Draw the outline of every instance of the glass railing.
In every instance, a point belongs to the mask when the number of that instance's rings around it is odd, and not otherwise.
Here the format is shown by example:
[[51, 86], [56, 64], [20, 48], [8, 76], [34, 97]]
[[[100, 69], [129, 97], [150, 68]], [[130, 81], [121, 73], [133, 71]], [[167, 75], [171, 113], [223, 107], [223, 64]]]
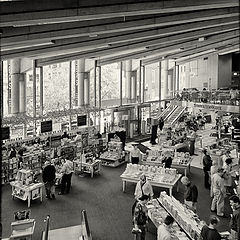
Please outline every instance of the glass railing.
[[175, 94], [175, 99], [177, 100], [184, 101], [199, 102], [215, 104], [234, 105], [240, 105], [240, 91], [238, 90], [217, 90], [207, 91], [209, 90], [203, 91], [188, 91], [186, 90]]

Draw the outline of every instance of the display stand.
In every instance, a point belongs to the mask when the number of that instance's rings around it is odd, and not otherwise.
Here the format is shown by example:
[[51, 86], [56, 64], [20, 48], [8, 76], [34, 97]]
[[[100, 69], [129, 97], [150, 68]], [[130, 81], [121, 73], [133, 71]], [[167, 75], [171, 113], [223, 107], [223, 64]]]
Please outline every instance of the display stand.
[[172, 190], [175, 185], [177, 185], [177, 192], [178, 190], [178, 184], [177, 184], [181, 177], [181, 176], [182, 175], [177, 173], [176, 169], [166, 169], [161, 167], [151, 166], [145, 166], [137, 164], [133, 164], [129, 163], [127, 166], [126, 170], [124, 172], [120, 177], [122, 179], [123, 185], [123, 192], [125, 192], [127, 182], [136, 183], [139, 181], [141, 174], [145, 174], [148, 180], [151, 184], [153, 186], [168, 188], [170, 196], [172, 196]]
[[117, 167], [123, 164], [128, 161], [128, 154], [125, 153], [125, 151], [122, 151], [122, 142], [118, 142], [112, 141], [108, 143], [108, 151], [107, 151], [100, 155], [100, 158], [99, 158], [104, 166]]
[[31, 200], [34, 200], [40, 198], [41, 203], [42, 201], [42, 197], [43, 193], [42, 189], [44, 185], [43, 183], [32, 183], [33, 180], [31, 175], [31, 171], [30, 170], [26, 170], [22, 169], [24, 170], [19, 170], [17, 176], [17, 180], [9, 184], [12, 186], [12, 198], [14, 199], [15, 197], [25, 201], [26, 199], [28, 202], [28, 207], [30, 207]]
[[[182, 169], [184, 170], [185, 177], [187, 175], [187, 171], [188, 169], [190, 174], [190, 168], [192, 159], [187, 151], [186, 153], [180, 152], [175, 152], [171, 166], [171, 168]], [[160, 150], [151, 150], [147, 152], [147, 153], [142, 159], [142, 161], [140, 161], [140, 164], [147, 165], [155, 166], [159, 166], [163, 167], [164, 166], [164, 162], [163, 164], [162, 161], [164, 158], [164, 152]]]
[[[160, 204], [157, 200], [158, 199], [153, 199], [148, 202], [146, 206], [148, 210], [148, 216], [155, 226], [157, 228], [164, 223], [164, 220], [168, 214], [168, 213]], [[176, 222], [174, 222], [171, 228], [171, 234], [175, 240], [185, 240], [190, 239], [184, 231], [183, 233], [183, 231]]]
[[78, 160], [75, 160], [74, 162], [73, 160], [74, 170], [75, 173], [78, 172], [90, 173], [91, 175], [91, 177], [92, 179], [95, 173], [100, 173], [100, 169], [101, 161], [99, 160], [95, 160], [92, 162], [82, 162]]

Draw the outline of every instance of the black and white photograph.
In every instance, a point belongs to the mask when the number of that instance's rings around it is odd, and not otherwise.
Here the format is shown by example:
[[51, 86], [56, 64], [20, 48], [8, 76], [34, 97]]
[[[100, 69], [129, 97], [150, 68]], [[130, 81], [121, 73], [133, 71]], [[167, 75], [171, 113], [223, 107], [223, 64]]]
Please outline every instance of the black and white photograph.
[[240, 34], [240, 0], [200, 0], [196, 1], [182, 0], [0, 0], [0, 88], [1, 132], [0, 136], [1, 152], [0, 239], [5, 240], [222, 240], [240, 240]]

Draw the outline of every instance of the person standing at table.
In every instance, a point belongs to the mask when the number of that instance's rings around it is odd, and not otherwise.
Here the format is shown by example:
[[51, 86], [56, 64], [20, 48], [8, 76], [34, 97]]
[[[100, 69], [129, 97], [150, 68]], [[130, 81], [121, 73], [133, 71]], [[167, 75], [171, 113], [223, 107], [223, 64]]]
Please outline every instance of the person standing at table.
[[225, 216], [224, 215], [224, 203], [225, 193], [224, 180], [223, 176], [224, 174], [224, 170], [221, 168], [219, 168], [217, 172], [217, 173], [214, 174], [212, 178], [213, 198], [211, 206], [211, 211], [213, 211], [213, 212], [217, 210], [217, 215], [221, 217]]
[[231, 217], [230, 224], [230, 232], [231, 240], [239, 240], [240, 238], [240, 200], [238, 196], [234, 195], [229, 198], [230, 201], [230, 205], [233, 211], [233, 213]]
[[210, 221], [208, 226], [204, 225], [201, 231], [201, 238], [199, 239], [204, 240], [221, 240], [221, 236], [217, 230], [216, 228], [219, 222], [220, 222], [219, 218], [215, 217], [217, 216], [212, 215], [211, 217], [210, 215]]
[[159, 122], [159, 128], [162, 132], [164, 125], [164, 121], [163, 117], [160, 117]]
[[66, 158], [64, 161], [62, 168], [60, 171], [60, 173], [63, 173], [61, 185], [61, 192], [58, 193], [58, 195], [62, 195], [65, 194], [65, 190], [66, 188], [66, 193], [67, 195], [70, 191], [71, 183], [71, 179], [73, 171], [73, 163], [69, 160]]
[[147, 201], [149, 200], [149, 196], [148, 195], [144, 195], [139, 198], [139, 199], [134, 210], [133, 220], [134, 226], [134, 230], [136, 230], [136, 235], [137, 233], [136, 239], [139, 240], [145, 240], [146, 231], [146, 227], [148, 222], [148, 210], [146, 206]]
[[203, 151], [204, 155], [203, 160], [203, 164], [204, 178], [204, 182], [205, 188], [210, 189], [210, 181], [209, 177], [212, 164], [212, 161], [210, 156], [207, 151], [207, 149], [204, 149]]
[[137, 147], [138, 143], [132, 143], [133, 148], [130, 152], [130, 157], [132, 164], [138, 164], [141, 158], [141, 153], [139, 149]]
[[169, 215], [168, 214], [164, 220], [164, 223], [159, 226], [157, 232], [157, 240], [170, 240], [172, 239], [171, 234], [171, 229], [173, 225], [174, 221], [174, 218], [171, 216]]
[[55, 184], [56, 174], [56, 170], [54, 166], [55, 165], [51, 165], [50, 161], [47, 160], [43, 169], [42, 175], [42, 179], [45, 186], [46, 194], [46, 198], [51, 199], [55, 199]]
[[233, 191], [232, 190], [232, 184], [233, 184], [231, 172], [232, 172], [232, 160], [231, 158], [227, 158], [224, 163], [223, 165], [224, 173], [224, 185], [226, 189], [226, 193], [227, 195], [231, 195]]
[[189, 208], [195, 212], [196, 212], [198, 196], [198, 190], [196, 186], [197, 185], [192, 184], [190, 180], [186, 177], [184, 175], [181, 179], [182, 184], [186, 187], [184, 195], [184, 202]]
[[191, 133], [189, 140], [190, 142], [189, 150], [190, 156], [194, 155], [195, 149], [195, 143], [197, 135], [196, 133], [196, 129], [194, 129]]

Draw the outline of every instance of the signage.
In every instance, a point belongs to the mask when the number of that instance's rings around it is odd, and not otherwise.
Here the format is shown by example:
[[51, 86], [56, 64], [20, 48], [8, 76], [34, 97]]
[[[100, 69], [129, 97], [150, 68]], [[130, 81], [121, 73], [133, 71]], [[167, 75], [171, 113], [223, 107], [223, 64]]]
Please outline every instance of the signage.
[[10, 128], [8, 127], [4, 127], [2, 128], [1, 129], [1, 140], [11, 139], [10, 138]]
[[83, 126], [87, 125], [87, 115], [83, 115], [81, 116], [77, 116], [77, 126]]
[[47, 121], [41, 122], [41, 133], [50, 132], [52, 131], [52, 120]]
[[11, 111], [11, 68], [10, 61], [8, 61], [7, 68], [8, 84], [8, 88], [7, 92], [8, 92], [7, 98], [8, 104], [8, 112], [10, 115]]
[[75, 106], [78, 106], [78, 61], [75, 61]]

